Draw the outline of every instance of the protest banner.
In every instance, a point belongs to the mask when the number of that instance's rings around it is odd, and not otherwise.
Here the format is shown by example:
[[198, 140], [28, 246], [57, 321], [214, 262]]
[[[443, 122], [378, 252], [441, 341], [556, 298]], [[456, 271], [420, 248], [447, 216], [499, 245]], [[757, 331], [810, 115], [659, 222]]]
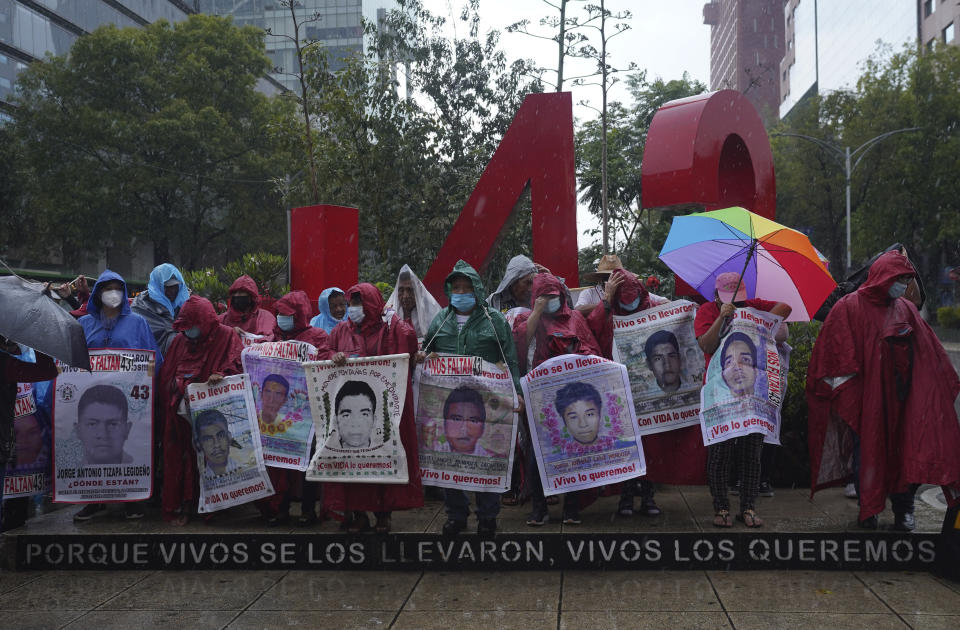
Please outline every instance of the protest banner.
[[335, 366], [332, 361], [310, 362], [304, 364], [317, 438], [317, 449], [306, 472], [306, 478], [311, 481], [325, 481], [390, 484], [406, 484], [409, 480], [406, 456], [400, 438], [399, 427], [406, 396], [409, 354], [390, 355], [349, 359], [343, 367]]
[[187, 398], [199, 474], [200, 494], [198, 512], [208, 513], [247, 503], [274, 494], [274, 490], [266, 471], [249, 378], [247, 373], [228, 377], [214, 385], [206, 383], [193, 383], [187, 386]]
[[263, 457], [267, 466], [305, 471], [309, 463], [314, 432], [314, 424], [311, 413], [303, 362], [317, 360], [317, 349], [310, 344], [298, 341], [263, 342], [246, 348], [242, 352], [243, 371], [249, 375], [263, 450]]
[[7, 499], [45, 494], [49, 487], [50, 479], [51, 430], [47, 415], [37, 405], [34, 386], [30, 383], [18, 383], [15, 402], [14, 427], [16, 463], [8, 463], [3, 483], [3, 500]]
[[752, 433], [763, 433], [765, 442], [779, 445], [780, 413], [786, 386], [786, 370], [774, 336], [783, 318], [750, 308], [737, 308], [730, 321], [728, 331], [721, 339], [719, 348], [710, 361], [706, 382], [702, 389], [700, 421], [705, 446]]
[[562, 355], [545, 361], [528, 373], [521, 382], [530, 431], [545, 495], [550, 495], [601, 486], [644, 475], [647, 469], [637, 427], [626, 367], [598, 356]]
[[517, 432], [517, 397], [509, 369], [478, 357], [440, 355], [428, 359], [416, 368], [414, 388], [414, 405], [419, 443], [419, 459], [422, 483], [433, 486], [485, 492], [503, 492], [509, 489]]
[[695, 337], [693, 323], [698, 305], [684, 300], [677, 300], [631, 315], [613, 317], [614, 335], [613, 359], [626, 365], [640, 434], [645, 435], [667, 431], [699, 423], [700, 392], [704, 370], [704, 357]]
[[53, 411], [55, 479], [54, 484], [54, 501], [68, 503], [100, 503], [144, 500], [150, 497], [152, 491], [153, 378], [155, 356], [153, 351], [134, 349], [94, 349], [89, 351], [91, 371], [60, 364], [61, 373], [54, 382]]

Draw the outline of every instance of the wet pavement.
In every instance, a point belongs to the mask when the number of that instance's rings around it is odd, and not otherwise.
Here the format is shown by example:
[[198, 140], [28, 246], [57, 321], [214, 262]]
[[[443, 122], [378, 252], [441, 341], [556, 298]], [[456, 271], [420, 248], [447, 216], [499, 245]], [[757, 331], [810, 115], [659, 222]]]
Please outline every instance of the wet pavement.
[[521, 628], [525, 630], [573, 628], [648, 628], [759, 629], [763, 628], [864, 629], [910, 628], [955, 630], [960, 627], [960, 585], [923, 573], [768, 571], [676, 571], [426, 572], [198, 571], [0, 572], [0, 626], [7, 629], [58, 628], [105, 630], [154, 627], [195, 629], [326, 628], [464, 629]]
[[[922, 572], [764, 570], [742, 571], [689, 570], [685, 571], [554, 570], [550, 571], [350, 570], [307, 571], [217, 570], [0, 571], [0, 629], [38, 628], [231, 628], [524, 628], [781, 628], [960, 629], [960, 584]], [[583, 525], [566, 527], [555, 521], [537, 530], [524, 525], [529, 506], [503, 508], [500, 521], [501, 532], [546, 533], [711, 532], [712, 507], [706, 487], [663, 487], [656, 497], [665, 514], [655, 517], [615, 517], [617, 496], [603, 498], [582, 513]], [[336, 533], [338, 524], [332, 520], [313, 528], [267, 528], [248, 505], [226, 511], [207, 524], [195, 520], [182, 530], [169, 527], [151, 510], [143, 521], [125, 522], [118, 511], [80, 526], [72, 523], [75, 506], [62, 506], [7, 534], [5, 544], [8, 555], [17, 535], [211, 533]], [[823, 491], [812, 502], [806, 489], [777, 489], [775, 498], [759, 498], [758, 511], [765, 519], [767, 532], [856, 532], [856, 501], [845, 498], [839, 488]], [[425, 508], [394, 514], [394, 532], [422, 534], [438, 533], [445, 519], [440, 501], [429, 501]], [[918, 532], [938, 532], [943, 515], [938, 488], [923, 487], [917, 497]], [[882, 529], [893, 521], [889, 510], [881, 516]], [[747, 531], [740, 523], [732, 531]], [[559, 505], [550, 510], [558, 517]]]

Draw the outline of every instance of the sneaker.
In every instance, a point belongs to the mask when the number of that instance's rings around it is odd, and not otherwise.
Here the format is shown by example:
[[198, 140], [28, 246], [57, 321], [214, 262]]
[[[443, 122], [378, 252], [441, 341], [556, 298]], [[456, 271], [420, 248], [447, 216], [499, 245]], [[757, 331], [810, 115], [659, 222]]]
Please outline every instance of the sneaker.
[[144, 512], [142, 508], [139, 504], [133, 503], [135, 504], [127, 504], [124, 508], [124, 516], [125, 520], [138, 520], [144, 518]]
[[851, 499], [858, 499], [858, 494], [854, 483], [847, 483], [844, 489], [844, 497]]
[[621, 497], [618, 506], [617, 513], [621, 516], [626, 516], [624, 517], [632, 516], [634, 513], [633, 504], [634, 506], [633, 497]]
[[106, 511], [106, 504], [88, 504], [73, 516], [73, 521], [78, 523], [81, 522], [85, 522], [89, 521], [99, 514]]
[[759, 497], [774, 497], [774, 491], [771, 485], [767, 481], [763, 481], [759, 483], [758, 492]]
[[577, 513], [568, 513], [563, 516], [562, 523], [566, 525], [578, 525], [582, 523], [582, 521]]
[[466, 528], [466, 523], [467, 522], [453, 519], [448, 519], [442, 528], [442, 534], [445, 536], [455, 536]]
[[865, 529], [875, 530], [879, 528], [879, 519], [877, 515], [873, 515], [861, 521], [857, 521], [860, 528]]
[[534, 513], [526, 520], [526, 525], [534, 527], [539, 526], [544, 526], [549, 520], [549, 514], [545, 511], [541, 513]]
[[728, 491], [730, 495], [738, 496], [740, 493], [740, 483], [739, 481], [734, 485], [729, 487]]
[[648, 516], [658, 516], [662, 514], [662, 510], [657, 505], [652, 497], [642, 500], [640, 510], [641, 514]]
[[496, 533], [497, 527], [496, 518], [492, 518], [488, 519], [478, 519], [477, 534], [482, 535], [492, 535]]
[[912, 532], [915, 528], [915, 519], [913, 513], [905, 513], [901, 514], [895, 514], [894, 523], [892, 527], [893, 531], [908, 532]]
[[284, 525], [288, 523], [290, 519], [289, 513], [283, 512], [271, 515], [266, 518], [266, 525], [269, 527], [276, 527]]

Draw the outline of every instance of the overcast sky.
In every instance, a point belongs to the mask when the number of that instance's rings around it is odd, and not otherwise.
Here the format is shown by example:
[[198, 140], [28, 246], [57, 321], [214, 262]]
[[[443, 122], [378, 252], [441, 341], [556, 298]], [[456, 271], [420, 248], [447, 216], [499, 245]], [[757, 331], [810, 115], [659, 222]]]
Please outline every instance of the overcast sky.
[[[666, 80], [680, 78], [685, 70], [693, 78], [709, 85], [709, 43], [710, 27], [703, 24], [702, 11], [704, 0], [608, 0], [607, 9], [616, 12], [626, 9], [632, 12], [629, 31], [614, 38], [610, 43], [611, 63], [617, 67], [625, 67], [632, 61], [641, 69], [647, 69], [648, 78], [660, 77]], [[555, 10], [540, 0], [479, 0], [483, 31], [494, 29], [502, 31], [501, 45], [510, 58], [531, 58], [540, 66], [556, 68], [556, 46], [551, 42], [516, 33], [505, 33], [505, 26], [523, 19], [530, 19], [532, 31], [552, 35], [548, 28], [539, 26], [540, 17], [556, 14]], [[462, 0], [423, 0], [429, 11], [449, 17], [459, 16]], [[598, 108], [601, 100], [600, 88], [596, 86], [567, 87], [572, 90], [574, 103], [586, 100]], [[578, 213], [579, 244], [583, 248], [592, 240], [581, 233], [595, 222], [582, 207]], [[587, 74], [591, 69], [591, 63], [583, 60], [568, 60], [565, 75]], [[611, 100], [629, 101], [629, 96], [621, 85], [615, 85], [611, 93]], [[596, 113], [586, 108], [575, 106], [575, 116], [580, 119], [594, 118]], [[571, 3], [575, 15], [584, 16], [583, 3]], [[598, 5], [600, 0], [587, 0]], [[547, 75], [549, 81], [556, 77]]]

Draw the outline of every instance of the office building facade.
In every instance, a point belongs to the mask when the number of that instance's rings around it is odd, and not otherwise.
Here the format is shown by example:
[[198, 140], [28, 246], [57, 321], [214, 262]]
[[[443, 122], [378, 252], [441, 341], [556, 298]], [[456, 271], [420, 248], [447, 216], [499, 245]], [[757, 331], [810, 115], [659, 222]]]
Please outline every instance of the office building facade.
[[920, 28], [920, 41], [930, 50], [936, 42], [952, 45], [960, 45], [960, 4], [960, 0], [917, 0], [918, 6], [918, 16]]
[[777, 119], [780, 83], [778, 77], [780, 65], [784, 50], [783, 0], [713, 0], [703, 6], [704, 23], [711, 27], [711, 71], [710, 86], [712, 90], [731, 89], [740, 91], [753, 103], [766, 123], [770, 124]]

